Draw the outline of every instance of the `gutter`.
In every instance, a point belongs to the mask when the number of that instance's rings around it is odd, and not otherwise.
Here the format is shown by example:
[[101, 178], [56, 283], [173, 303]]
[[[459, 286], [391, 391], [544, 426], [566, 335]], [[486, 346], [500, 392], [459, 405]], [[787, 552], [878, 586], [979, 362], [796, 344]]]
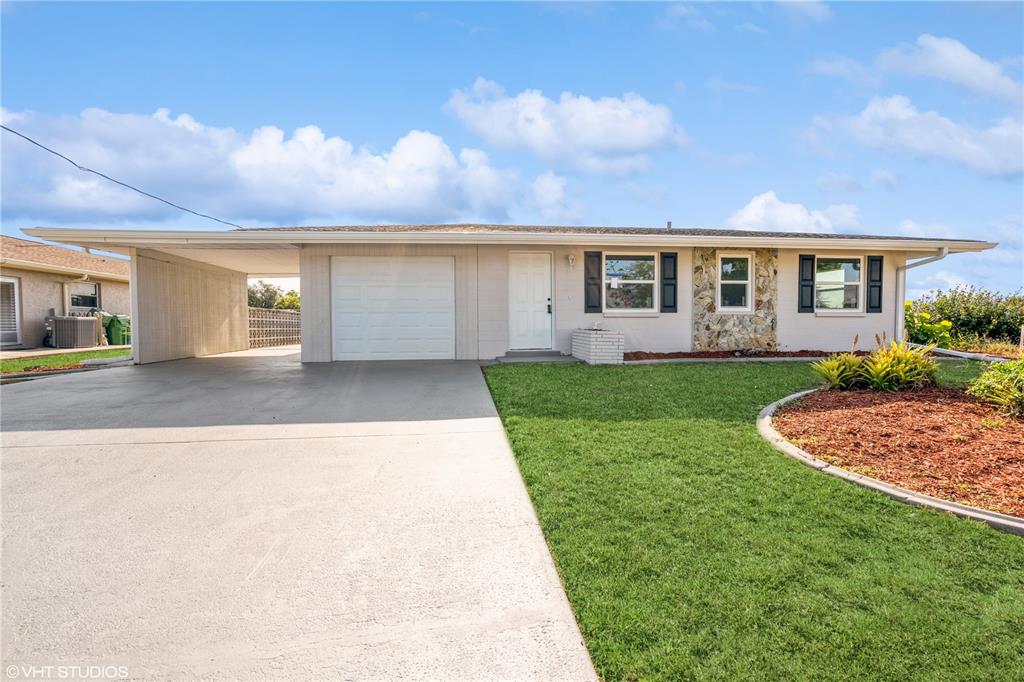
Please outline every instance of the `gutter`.
[[640, 245], [689, 247], [702, 246], [723, 248], [728, 247], [842, 249], [919, 252], [943, 248], [958, 251], [981, 251], [995, 247], [997, 243], [963, 240], [933, 240], [814, 238], [688, 235], [599, 233], [486, 232], [376, 232], [284, 231], [280, 232], [107, 230], [55, 228], [24, 228], [25, 234], [55, 242], [112, 250], [131, 247], [159, 249], [163, 248], [214, 247], [229, 245], [274, 245], [284, 248], [295, 248], [303, 244], [360, 243], [382, 243], [503, 244], [552, 244], [556, 245], [579, 244], [591, 246]]
[[915, 268], [945, 259], [949, 253], [949, 246], [944, 246], [939, 248], [938, 252], [936, 255], [909, 262], [897, 267], [897, 309], [898, 307], [896, 334], [895, 338], [898, 340], [903, 339], [905, 332], [905, 308], [906, 286], [906, 271]]

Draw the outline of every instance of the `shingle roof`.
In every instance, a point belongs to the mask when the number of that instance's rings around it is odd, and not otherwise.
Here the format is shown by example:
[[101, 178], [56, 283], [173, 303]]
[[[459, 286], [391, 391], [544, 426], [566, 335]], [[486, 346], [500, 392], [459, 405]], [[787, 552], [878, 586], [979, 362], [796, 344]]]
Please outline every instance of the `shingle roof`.
[[130, 261], [94, 255], [80, 251], [10, 236], [0, 235], [0, 258], [3, 262], [12, 261], [21, 261], [92, 273], [103, 273], [125, 277], [129, 277]]
[[[935, 241], [931, 238], [884, 235], [791, 232], [751, 231], [717, 228], [657, 228], [633, 226], [613, 227], [588, 226], [584, 227], [568, 226], [543, 226], [488, 224], [420, 224], [416, 225], [370, 225], [243, 228], [234, 231], [253, 232], [257, 231], [278, 232], [344, 232], [353, 233], [368, 232], [487, 233], [501, 233], [506, 232], [523, 233], [588, 234], [602, 235], [607, 234], [667, 235], [672, 236], [791, 238], [851, 239]], [[956, 240], [961, 241], [979, 241], [975, 240]]]

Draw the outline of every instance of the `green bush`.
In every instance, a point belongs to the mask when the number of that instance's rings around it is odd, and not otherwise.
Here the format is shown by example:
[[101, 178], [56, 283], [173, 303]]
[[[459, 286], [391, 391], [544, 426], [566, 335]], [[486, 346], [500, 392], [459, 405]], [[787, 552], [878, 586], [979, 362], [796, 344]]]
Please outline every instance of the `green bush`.
[[879, 346], [866, 357], [860, 357], [850, 353], [843, 353], [812, 364], [812, 368], [823, 378], [830, 389], [844, 390], [855, 389], [866, 389], [884, 391], [898, 391], [935, 385], [938, 363], [929, 355], [934, 346], [912, 347], [906, 342], [886, 342], [879, 340]]
[[952, 335], [955, 339], [962, 336], [973, 336], [996, 340], [1014, 342], [1018, 340], [1021, 327], [1024, 323], [1024, 292], [1002, 294], [974, 287], [960, 286], [947, 291], [934, 291], [911, 303], [914, 313], [927, 313], [935, 320], [949, 320], [952, 324]]
[[844, 390], [854, 389], [860, 380], [863, 358], [850, 353], [842, 353], [819, 361], [812, 364], [812, 368], [824, 379], [829, 389]]
[[896, 391], [935, 385], [938, 363], [929, 355], [934, 346], [912, 347], [906, 342], [893, 341], [887, 346], [881, 345], [863, 361], [860, 374], [865, 387], [875, 390]]
[[943, 348], [950, 348], [952, 344], [951, 331], [953, 323], [948, 320], [933, 322], [931, 313], [914, 310], [913, 303], [908, 300], [905, 304], [905, 326], [908, 340], [915, 343], [930, 344]]
[[995, 406], [999, 411], [1009, 416], [1024, 420], [1024, 359], [1002, 363], [994, 363], [969, 385], [967, 392], [981, 401]]

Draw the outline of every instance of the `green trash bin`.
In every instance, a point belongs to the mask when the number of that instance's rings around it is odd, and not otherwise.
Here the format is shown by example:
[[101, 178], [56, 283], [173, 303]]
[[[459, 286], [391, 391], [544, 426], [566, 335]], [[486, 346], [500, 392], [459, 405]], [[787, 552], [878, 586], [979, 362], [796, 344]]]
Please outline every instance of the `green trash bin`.
[[129, 316], [125, 315], [113, 315], [107, 323], [106, 328], [107, 337], [109, 345], [129, 345], [131, 342], [131, 329]]

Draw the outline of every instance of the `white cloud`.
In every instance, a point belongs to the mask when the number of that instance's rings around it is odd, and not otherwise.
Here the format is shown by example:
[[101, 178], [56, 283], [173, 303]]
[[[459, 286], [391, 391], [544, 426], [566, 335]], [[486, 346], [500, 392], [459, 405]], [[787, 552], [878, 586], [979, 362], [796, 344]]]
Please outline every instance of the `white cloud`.
[[658, 27], [664, 29], [672, 29], [682, 24], [699, 31], [710, 32], [714, 31], [715, 27], [703, 14], [698, 8], [692, 5], [678, 3], [669, 5], [664, 14], [657, 22]]
[[919, 37], [914, 45], [903, 44], [898, 47], [884, 50], [879, 54], [876, 63], [879, 68], [886, 71], [941, 79], [982, 95], [1018, 102], [1022, 95], [1022, 84], [1005, 74], [1001, 65], [983, 58], [955, 39], [924, 34]]
[[876, 169], [872, 172], [871, 179], [872, 183], [890, 191], [894, 191], [900, 184], [900, 178], [895, 172], [884, 169]]
[[838, 77], [861, 85], [876, 86], [881, 80], [867, 68], [857, 61], [846, 57], [837, 57], [835, 58], [822, 58], [814, 60], [809, 67], [810, 72], [819, 75]]
[[492, 145], [503, 147], [528, 149], [544, 162], [587, 173], [604, 174], [623, 174], [643, 170], [649, 166], [648, 152], [685, 143], [687, 139], [681, 128], [674, 123], [671, 111], [666, 106], [652, 103], [634, 93], [627, 93], [622, 98], [606, 97], [594, 99], [564, 91], [556, 102], [537, 90], [527, 90], [510, 97], [500, 85], [479, 77], [469, 90], [455, 90], [445, 107]]
[[856, 178], [844, 173], [829, 172], [820, 176], [816, 182], [817, 186], [824, 191], [841, 193], [842, 192], [856, 192], [861, 191], [865, 188]]
[[747, 230], [801, 231], [823, 233], [830, 233], [840, 229], [859, 228], [859, 210], [855, 205], [849, 204], [830, 205], [825, 210], [812, 210], [799, 203], [789, 203], [780, 200], [772, 190], [753, 197], [748, 204], [731, 215], [726, 224], [733, 228]]
[[919, 158], [935, 158], [956, 161], [985, 175], [998, 176], [1016, 176], [1024, 170], [1024, 127], [1020, 121], [1009, 118], [1002, 119], [988, 129], [978, 130], [952, 121], [933, 111], [918, 111], [907, 96], [895, 95], [887, 98], [874, 97], [862, 112], [855, 116], [819, 117], [813, 126], [819, 130], [831, 131], [836, 129], [850, 134], [865, 144], [881, 149], [906, 151]]
[[529, 201], [530, 205], [537, 209], [543, 219], [552, 222], [576, 222], [581, 216], [581, 210], [573, 203], [569, 201], [566, 190], [568, 182], [566, 178], [547, 171], [536, 178], [530, 186], [530, 194]]
[[832, 14], [831, 10], [825, 2], [814, 0], [806, 0], [796, 1], [782, 0], [777, 4], [795, 18], [806, 19], [821, 22], [831, 18]]
[[[164, 109], [150, 115], [112, 113], [90, 108], [79, 115], [53, 117], [27, 112], [2, 114], [4, 120], [82, 164], [199, 211], [236, 220], [295, 222], [311, 219], [396, 220], [504, 219], [519, 190], [515, 173], [492, 167], [483, 151], [463, 148], [457, 156], [437, 134], [413, 130], [397, 140], [391, 149], [376, 153], [336, 136], [328, 137], [317, 126], [305, 126], [287, 136], [281, 129], [266, 125], [246, 135], [233, 129], [207, 126], [184, 114], [173, 117]], [[174, 209], [77, 170], [25, 142], [13, 139], [4, 141], [4, 216], [28, 216], [49, 220], [163, 220], [181, 215]]]

